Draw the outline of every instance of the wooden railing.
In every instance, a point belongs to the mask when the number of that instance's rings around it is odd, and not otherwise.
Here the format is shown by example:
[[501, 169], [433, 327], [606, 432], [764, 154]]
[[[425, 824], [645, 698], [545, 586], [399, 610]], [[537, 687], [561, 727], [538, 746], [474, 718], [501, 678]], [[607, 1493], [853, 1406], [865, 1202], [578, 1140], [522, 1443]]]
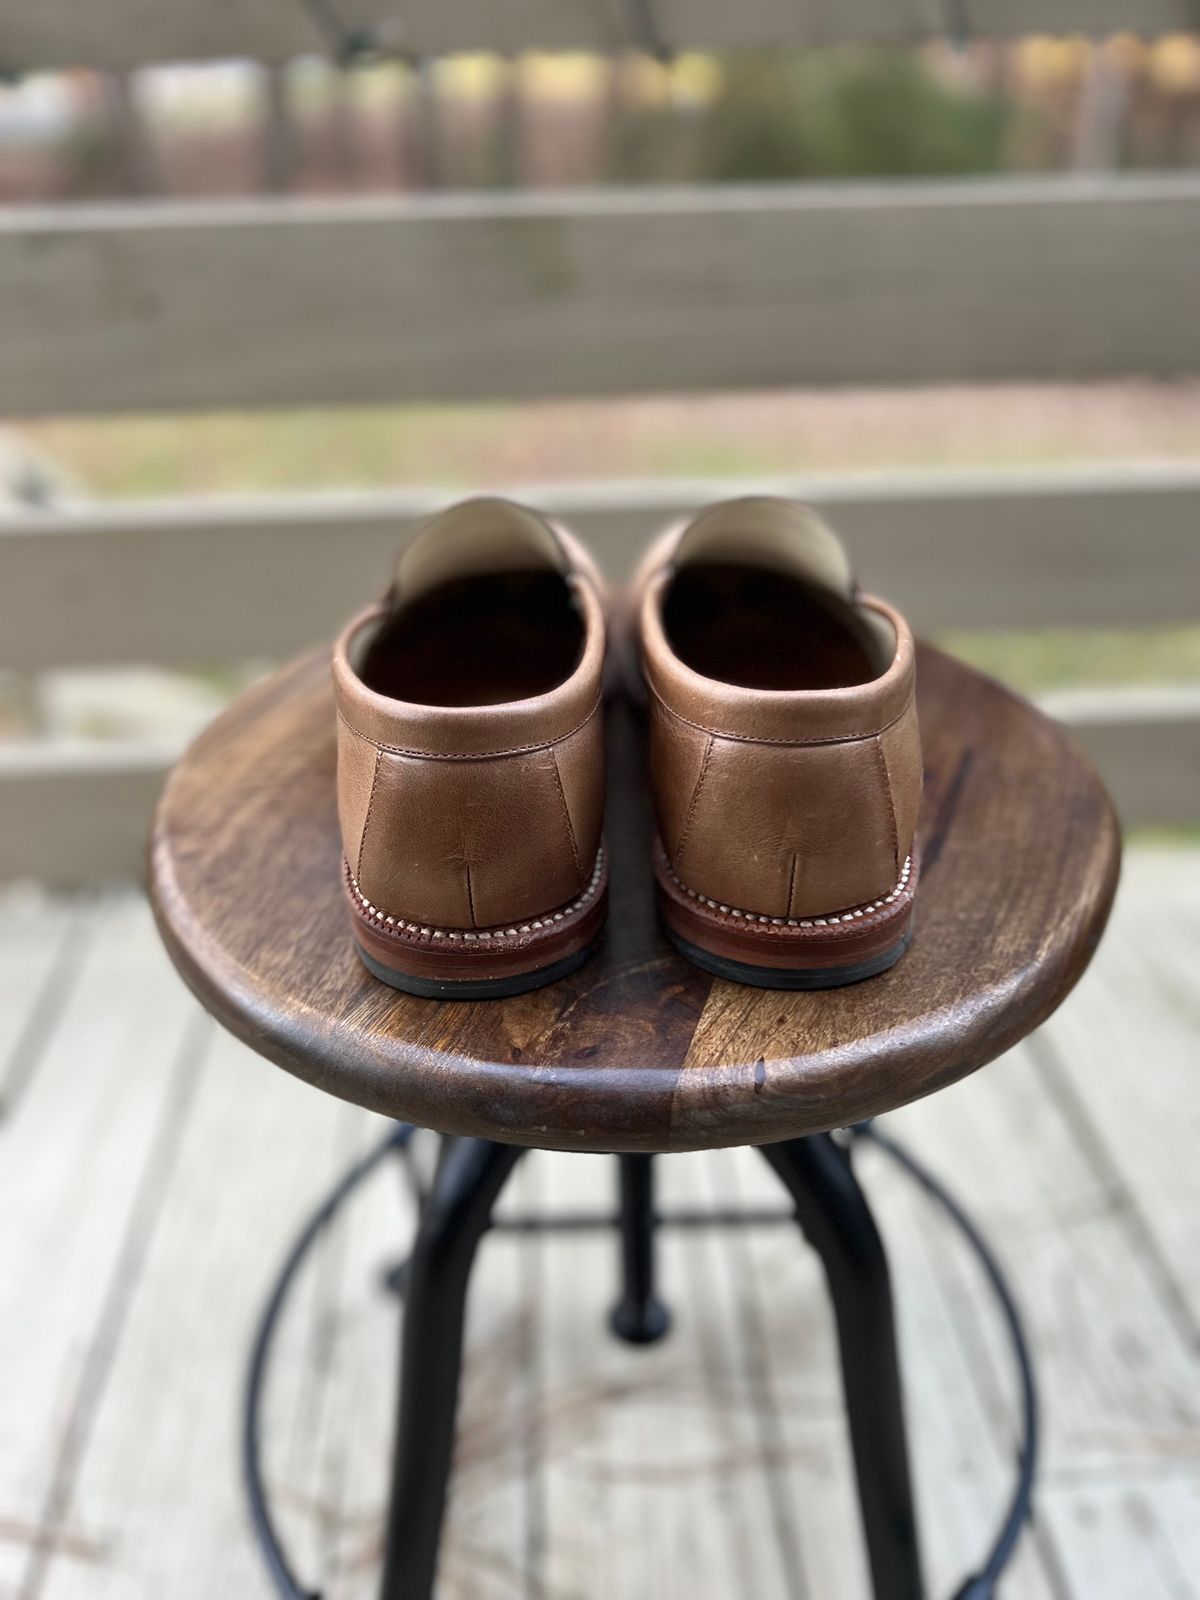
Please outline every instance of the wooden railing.
[[[619, 0], [346, 0], [335, 12], [353, 33], [375, 38], [381, 48], [424, 57], [463, 51], [578, 50], [605, 52], [650, 43], [642, 17], [649, 13], [655, 43], [669, 50], [829, 44], [839, 39], [910, 44], [955, 31], [971, 37], [1013, 38], [1035, 32], [1102, 36], [1121, 31], [1151, 35], [1195, 29], [1197, 16], [1191, 0], [843, 0], [675, 0], [654, 0], [645, 10]], [[0, 0], [0, 67], [128, 67], [164, 61], [248, 57], [271, 62], [326, 48], [329, 39], [302, 0], [214, 0], [188, 5], [166, 0]]]
[[[0, 411], [17, 415], [376, 401], [587, 395], [779, 385], [1169, 376], [1200, 372], [1200, 177], [1172, 175], [339, 200], [30, 208], [0, 214]], [[402, 529], [447, 497], [430, 491], [81, 506], [0, 518], [0, 637], [4, 664], [22, 671], [140, 661], [199, 666], [279, 656], [327, 636], [348, 608], [379, 587]], [[896, 597], [922, 629], [1156, 624], [1200, 621], [1200, 467], [1113, 467], [1105, 469], [871, 477], [765, 484], [829, 507], [867, 584]], [[0, 878], [28, 873], [65, 882], [137, 871], [150, 803], [173, 751], [156, 745], [0, 744]], [[280, 0], [149, 6], [138, 0], [47, 1], [36, 7], [0, 0], [0, 65], [129, 64], [240, 53], [274, 60], [319, 43], [304, 8]], [[1200, 692], [1139, 690], [1058, 697], [1131, 822], [1200, 817]], [[628, 8], [593, 4], [360, 4], [345, 17], [405, 50], [622, 47]], [[745, 483], [673, 482], [516, 486], [513, 491], [572, 519], [616, 578], [660, 522]], [[655, 23], [664, 46], [825, 40], [832, 8], [777, 0], [658, 0]], [[1120, 23], [1125, 6], [1090, 0], [960, 0], [952, 15], [976, 33], [1016, 34], [1032, 26], [1103, 32]], [[836, 9], [838, 36], [910, 40], [949, 24], [929, 0], [859, 0]], [[1193, 21], [1188, 4], [1146, 0], [1134, 22], [1149, 32]]]
[[749, 386], [1183, 374], [1200, 370], [1200, 175], [625, 190], [424, 198], [89, 206], [8, 212], [0, 221], [0, 412], [39, 412], [573, 395]]

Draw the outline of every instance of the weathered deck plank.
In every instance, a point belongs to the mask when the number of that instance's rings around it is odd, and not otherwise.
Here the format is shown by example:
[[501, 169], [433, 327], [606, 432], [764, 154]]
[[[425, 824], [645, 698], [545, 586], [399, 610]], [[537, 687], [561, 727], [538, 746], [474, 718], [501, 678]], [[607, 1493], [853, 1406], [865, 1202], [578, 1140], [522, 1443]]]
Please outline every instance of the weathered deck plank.
[[[640, 1592], [677, 1600], [703, 1593], [752, 1593], [766, 1600], [787, 1600], [788, 1592], [771, 1525], [767, 1462], [757, 1430], [752, 1386], [722, 1320], [717, 1296], [705, 1306], [698, 1291], [709, 1241], [685, 1238], [662, 1257], [663, 1292], [676, 1313], [672, 1336], [661, 1343], [636, 1350], [611, 1339], [605, 1323], [617, 1290], [617, 1241], [611, 1234], [556, 1238], [545, 1247], [541, 1343], [547, 1549], [543, 1580], [548, 1593], [614, 1600]], [[604, 1158], [547, 1157], [543, 1162], [548, 1200], [611, 1210], [615, 1178], [613, 1164]], [[694, 1167], [669, 1162], [675, 1199], [693, 1192]]]
[[134, 1292], [148, 1212], [165, 1182], [173, 1120], [185, 1095], [188, 1039], [209, 1026], [170, 969], [143, 906], [129, 899], [100, 904], [91, 950], [57, 1017], [26, 1091], [0, 1129], [0, 1374], [0, 1510], [6, 1535], [0, 1539], [0, 1584], [32, 1598], [52, 1555], [69, 1550], [91, 1565], [104, 1557], [108, 1532], [74, 1505], [73, 1483], [89, 1444], [94, 1415]]
[[1174, 852], [1147, 850], [1128, 862], [1115, 926], [1070, 1005], [1052, 1020], [1039, 1041], [1047, 1082], [1118, 1191], [1186, 1331], [1200, 1345], [1200, 1148], [1200, 990], [1195, 979], [1200, 946], [1200, 854], [1182, 858]]
[[[335, 1176], [339, 1122], [273, 1074], [258, 1074], [244, 1051], [224, 1035], [215, 1034], [200, 1071], [190, 1115], [181, 1135], [172, 1181], [159, 1209], [137, 1292], [76, 1489], [76, 1514], [84, 1526], [103, 1530], [106, 1554], [102, 1564], [59, 1559], [44, 1593], [48, 1600], [130, 1600], [147, 1595], [230, 1594], [252, 1600], [271, 1591], [247, 1536], [237, 1456], [238, 1405], [252, 1326], [272, 1273], [301, 1216]], [[301, 1374], [292, 1341], [284, 1340], [274, 1377], [296, 1410]], [[281, 1434], [289, 1421], [276, 1410]]]
[[[251, 1324], [280, 1257], [316, 1196], [385, 1126], [275, 1073], [204, 1023], [160, 956], [144, 907], [113, 901], [0, 904], [0, 1053], [25, 1086], [0, 1124], [1, 1213], [0, 1328], [0, 1594], [26, 1600], [185, 1600], [269, 1594], [246, 1528], [236, 1461], [237, 1409]], [[616, 1284], [616, 1242], [606, 1235], [492, 1236], [484, 1242], [470, 1309], [462, 1436], [442, 1587], [445, 1600], [626, 1600], [645, 1593], [862, 1600], [866, 1592], [829, 1319], [816, 1263], [787, 1227], [668, 1238], [662, 1274], [677, 1317], [673, 1338], [645, 1352], [615, 1344], [603, 1328]], [[1191, 975], [1200, 952], [1200, 854], [1134, 854], [1110, 932], [1091, 976], [1041, 1036], [972, 1080], [896, 1115], [891, 1125], [954, 1184], [993, 1237], [1026, 1305], [1046, 1400], [1046, 1453], [1037, 1524], [1008, 1583], [1012, 1600], [1197, 1600], [1200, 1568], [1200, 1280], [1194, 1067], [1199, 1026]], [[332, 1600], [367, 1600], [377, 1561], [395, 1378], [398, 1305], [378, 1288], [379, 1269], [406, 1246], [414, 1212], [391, 1163], [375, 1175], [306, 1271], [282, 1331], [266, 1408], [268, 1469], [298, 1568]], [[860, 1167], [883, 1220], [893, 1260], [931, 1595], [949, 1591], [978, 1557], [998, 1514], [1011, 1474], [1014, 1407], [1007, 1358], [977, 1273], [944, 1223], [879, 1156], [864, 1150]], [[766, 1165], [746, 1151], [660, 1162], [664, 1204], [771, 1203], [779, 1197]], [[508, 1206], [611, 1206], [614, 1174], [604, 1158], [532, 1155], [519, 1169]]]
[[[938, 1167], [988, 1230], [1019, 1289], [1036, 1348], [1042, 1387], [1052, 1400], [1053, 1424], [1045, 1442], [1044, 1466], [1048, 1475], [1066, 1469], [1104, 1472], [1183, 1453], [1200, 1456], [1200, 1406], [1195, 1347], [1182, 1336], [1120, 1197], [1086, 1159], [1071, 1128], [1045, 1092], [1031, 1055], [1022, 1049], [998, 1062], [975, 1094], [946, 1093], [892, 1122]], [[1005, 1370], [990, 1316], [971, 1311], [979, 1292], [959, 1287], [954, 1326], [976, 1340], [978, 1369], [996, 1421], [1010, 1409], [987, 1374]]]
[[1079, 1486], [1053, 1484], [1041, 1496], [1040, 1509], [1060, 1554], [1064, 1578], [1073, 1597], [1103, 1596], [1105, 1600], [1193, 1600], [1200, 1590], [1200, 1481], [1194, 1468], [1158, 1478], [1141, 1476]]
[[[765, 1458], [772, 1538], [786, 1596], [856, 1595], [864, 1590], [866, 1568], [852, 1489], [849, 1449], [838, 1403], [831, 1328], [815, 1262], [790, 1225], [763, 1231], [739, 1229], [699, 1238], [693, 1248], [704, 1251], [705, 1270], [686, 1313], [702, 1327], [720, 1317], [707, 1336], [720, 1341], [725, 1360], [741, 1371], [758, 1444]], [[788, 1201], [779, 1183], [751, 1151], [681, 1158], [679, 1172], [692, 1174], [693, 1201], [715, 1209], [742, 1205], [785, 1211]], [[758, 1272], [757, 1250], [778, 1255], [799, 1278], [801, 1294], [786, 1297], [775, 1294], [780, 1280]], [[780, 1364], [772, 1342], [772, 1310], [778, 1308], [786, 1318], [787, 1358]], [[665, 1177], [675, 1170], [675, 1162], [664, 1165]]]
[[0, 1119], [8, 1118], [41, 1059], [77, 969], [90, 924], [95, 923], [69, 902], [13, 891], [0, 898]]

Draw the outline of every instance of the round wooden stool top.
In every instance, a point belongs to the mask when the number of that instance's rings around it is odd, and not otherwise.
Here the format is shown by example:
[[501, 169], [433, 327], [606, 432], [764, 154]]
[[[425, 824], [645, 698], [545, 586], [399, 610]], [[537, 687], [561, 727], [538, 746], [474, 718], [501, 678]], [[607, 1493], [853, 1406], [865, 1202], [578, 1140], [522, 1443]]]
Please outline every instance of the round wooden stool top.
[[177, 965], [206, 1008], [257, 1051], [322, 1089], [394, 1117], [449, 1132], [556, 1149], [664, 1151], [767, 1142], [842, 1126], [929, 1093], [980, 1067], [1027, 1034], [1057, 1006], [1084, 970], [1105, 923], [1119, 871], [1119, 838], [1109, 802], [1090, 766], [1055, 725], [998, 685], [931, 648], [921, 647], [918, 672], [920, 725], [927, 771], [921, 821], [922, 865], [913, 946], [893, 970], [855, 986], [816, 993], [767, 992], [713, 979], [674, 954], [656, 925], [649, 854], [650, 824], [640, 721], [627, 706], [610, 707], [606, 833], [611, 859], [610, 918], [602, 950], [575, 975], [548, 988], [502, 1001], [444, 1002], [403, 996], [370, 977], [355, 955], [340, 893], [341, 855], [335, 808], [335, 722], [326, 654], [306, 656], [234, 703], [195, 743], [169, 776], [151, 841], [151, 891], [160, 928]]

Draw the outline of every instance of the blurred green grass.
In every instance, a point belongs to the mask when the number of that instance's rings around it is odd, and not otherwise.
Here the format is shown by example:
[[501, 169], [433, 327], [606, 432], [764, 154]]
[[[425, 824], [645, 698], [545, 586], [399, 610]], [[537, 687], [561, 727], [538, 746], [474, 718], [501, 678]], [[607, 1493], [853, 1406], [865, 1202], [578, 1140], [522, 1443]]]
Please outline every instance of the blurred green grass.
[[940, 646], [1024, 693], [1067, 687], [1181, 683], [1200, 683], [1200, 624], [1193, 626], [1130, 630], [1108, 629], [1053, 629], [980, 633], [950, 631], [937, 636]]
[[917, 468], [1038, 466], [1137, 459], [1200, 459], [1200, 382], [1129, 382], [1120, 384], [942, 388], [918, 391], [791, 391], [598, 401], [557, 401], [522, 404], [358, 407], [272, 412], [50, 420], [23, 426], [33, 446], [61, 461], [93, 495], [112, 497], [406, 484], [469, 485], [578, 478], [788, 474]]

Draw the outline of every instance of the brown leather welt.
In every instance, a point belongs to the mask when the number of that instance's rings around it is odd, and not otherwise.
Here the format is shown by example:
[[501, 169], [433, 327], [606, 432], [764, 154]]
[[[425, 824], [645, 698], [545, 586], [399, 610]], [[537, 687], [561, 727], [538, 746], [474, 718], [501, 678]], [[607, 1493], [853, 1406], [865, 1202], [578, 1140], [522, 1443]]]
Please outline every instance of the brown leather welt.
[[796, 748], [858, 743], [877, 738], [901, 720], [911, 708], [915, 699], [915, 688], [905, 703], [892, 719], [878, 727], [856, 734], [807, 739], [777, 738], [747, 735], [709, 726], [691, 719], [674, 710], [660, 695], [645, 672], [643, 678], [649, 692], [668, 716], [712, 737], [718, 737], [735, 742]]
[[345, 716], [340, 707], [336, 707], [336, 714], [350, 732], [379, 751], [419, 759], [463, 762], [489, 760], [528, 753], [558, 745], [581, 731], [591, 720], [602, 705], [602, 695], [598, 697], [584, 718], [572, 728], [554, 737], [515, 747], [480, 752], [462, 753], [437, 752], [415, 747], [400, 746], [381, 742], [362, 732]]

